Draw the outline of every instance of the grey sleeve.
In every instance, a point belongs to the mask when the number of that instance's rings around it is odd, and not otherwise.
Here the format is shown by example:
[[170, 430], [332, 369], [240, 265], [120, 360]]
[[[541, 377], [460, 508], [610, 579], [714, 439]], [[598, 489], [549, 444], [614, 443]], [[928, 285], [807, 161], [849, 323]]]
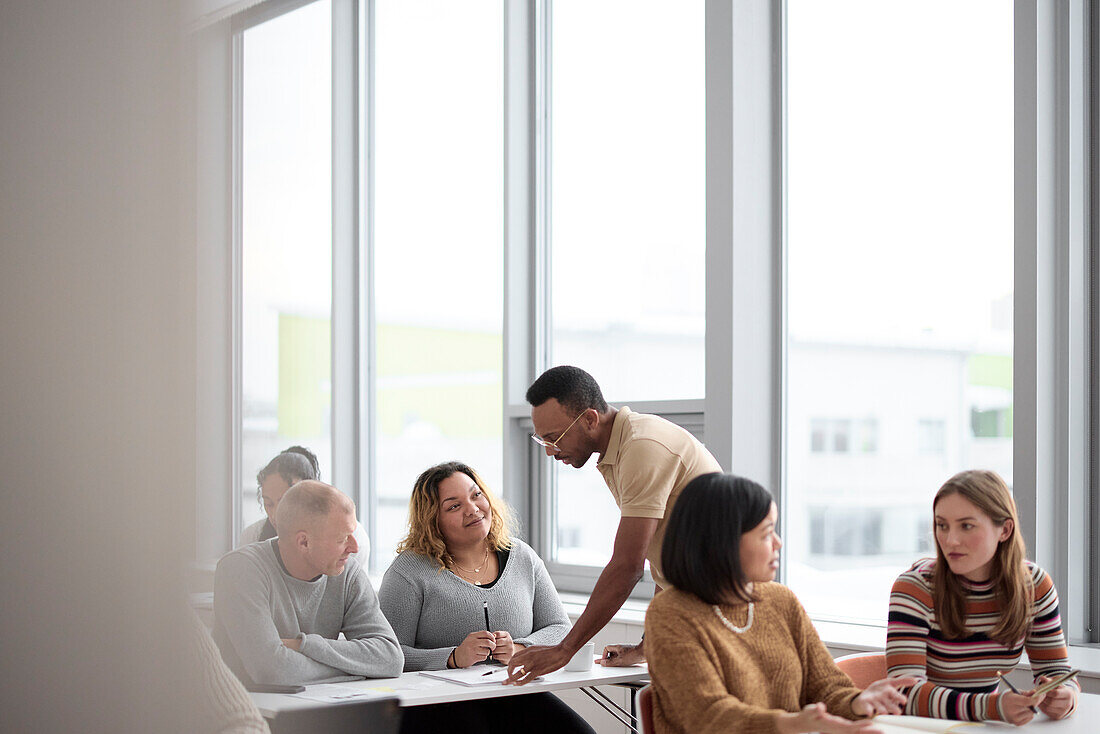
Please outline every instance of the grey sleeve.
[[237, 554], [231, 554], [220, 561], [216, 569], [214, 602], [215, 614], [236, 654], [249, 677], [257, 683], [291, 685], [346, 679], [346, 673], [342, 670], [310, 658], [285, 646], [272, 618], [270, 594], [263, 571], [255, 566], [252, 561]]
[[527, 646], [534, 645], [556, 645], [565, 637], [571, 627], [569, 620], [551, 579], [541, 559], [529, 548], [534, 578], [534, 588], [532, 630], [530, 635], [513, 641]]
[[385, 574], [379, 590], [381, 608], [397, 636], [404, 658], [404, 671], [440, 670], [447, 668], [447, 660], [454, 647], [432, 648], [418, 648], [414, 646], [417, 635], [423, 601], [422, 589], [411, 582], [392, 566]]
[[331, 667], [348, 674], [376, 678], [396, 677], [402, 673], [403, 655], [396, 636], [380, 609], [378, 599], [365, 573], [357, 570], [346, 575], [347, 591], [342, 632], [346, 640], [329, 639], [316, 634], [302, 634], [301, 653], [320, 664]]

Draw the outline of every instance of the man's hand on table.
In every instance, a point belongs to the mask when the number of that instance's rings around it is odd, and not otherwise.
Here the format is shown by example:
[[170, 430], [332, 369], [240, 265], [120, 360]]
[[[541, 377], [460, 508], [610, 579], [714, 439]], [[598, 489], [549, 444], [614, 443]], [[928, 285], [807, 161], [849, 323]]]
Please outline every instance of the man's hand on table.
[[626, 667], [646, 662], [643, 641], [637, 645], [617, 644], [605, 646], [602, 657], [598, 661], [603, 667]]
[[572, 657], [573, 653], [563, 648], [559, 644], [554, 646], [532, 646], [515, 653], [508, 664], [509, 677], [504, 684], [522, 685], [532, 681], [541, 676], [564, 667]]

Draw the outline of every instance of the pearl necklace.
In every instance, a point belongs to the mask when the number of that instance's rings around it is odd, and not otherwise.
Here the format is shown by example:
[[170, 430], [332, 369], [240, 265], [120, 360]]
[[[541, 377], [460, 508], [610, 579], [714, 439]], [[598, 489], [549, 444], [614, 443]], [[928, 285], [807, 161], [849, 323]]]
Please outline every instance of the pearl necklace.
[[741, 634], [750, 629], [753, 623], [753, 615], [754, 605], [751, 601], [748, 606], [747, 624], [743, 627], [738, 627], [728, 620], [717, 605], [711, 606], [714, 612], [725, 626], [734, 633]]

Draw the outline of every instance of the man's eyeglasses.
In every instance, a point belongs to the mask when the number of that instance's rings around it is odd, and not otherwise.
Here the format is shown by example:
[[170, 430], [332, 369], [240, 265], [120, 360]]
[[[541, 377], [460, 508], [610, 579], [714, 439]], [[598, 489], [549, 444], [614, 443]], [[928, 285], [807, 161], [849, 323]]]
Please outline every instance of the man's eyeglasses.
[[530, 434], [530, 438], [539, 445], [545, 448], [551, 449], [554, 454], [560, 453], [560, 449], [557, 445], [564, 436], [576, 423], [584, 413], [586, 411], [582, 411], [573, 421], [558, 437], [555, 441], [551, 442], [545, 440], [534, 433]]

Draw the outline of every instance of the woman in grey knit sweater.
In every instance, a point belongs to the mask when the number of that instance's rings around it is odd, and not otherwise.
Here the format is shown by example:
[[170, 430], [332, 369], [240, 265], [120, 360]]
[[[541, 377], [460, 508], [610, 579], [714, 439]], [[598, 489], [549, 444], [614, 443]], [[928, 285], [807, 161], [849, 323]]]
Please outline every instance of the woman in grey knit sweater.
[[[378, 594], [381, 608], [401, 643], [406, 671], [469, 667], [480, 662], [507, 663], [515, 652], [530, 644], [553, 645], [563, 638], [571, 626], [543, 562], [526, 543], [510, 537], [510, 522], [506, 505], [494, 497], [474, 469], [460, 462], [450, 462], [429, 468], [418, 477], [410, 499], [408, 534], [398, 547], [400, 554], [385, 574]], [[440, 731], [513, 732], [521, 725], [528, 732], [593, 732], [583, 719], [552, 694], [544, 693], [406, 709], [401, 732]], [[491, 629], [486, 629], [486, 608]]]

